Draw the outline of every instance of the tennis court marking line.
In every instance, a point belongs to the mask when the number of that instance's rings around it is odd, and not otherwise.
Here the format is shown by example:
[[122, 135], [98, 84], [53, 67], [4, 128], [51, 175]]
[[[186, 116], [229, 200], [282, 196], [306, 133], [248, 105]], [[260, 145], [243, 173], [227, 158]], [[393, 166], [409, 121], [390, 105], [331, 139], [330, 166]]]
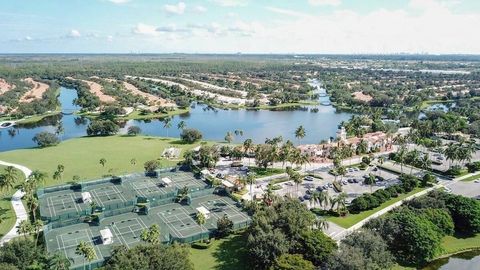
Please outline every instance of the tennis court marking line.
[[[230, 217], [233, 218], [238, 216], [245, 217], [246, 217], [246, 214], [243, 213], [237, 209], [235, 209], [237, 208], [226, 201], [222, 199], [217, 199], [219, 200], [215, 200], [215, 202], [221, 202], [225, 204], [228, 208], [227, 210], [233, 210], [234, 214], [230, 214], [227, 212], [225, 211], [221, 211], [225, 214], [230, 218]], [[211, 204], [209, 209], [209, 204], [206, 202], [201, 202], [200, 205], [210, 210], [212, 205]], [[221, 218], [220, 214], [219, 214], [215, 212], [211, 212], [211, 214], [212, 214], [218, 218]]]
[[[66, 246], [63, 237], [64, 235], [68, 235], [68, 233], [61, 234], [56, 236], [57, 242], [59, 248], [57, 249], [61, 250], [61, 248], [64, 252], [66, 257], [69, 258], [67, 251], [67, 249], [74, 247], [76, 248], [78, 244], [82, 241], [84, 241], [90, 244], [94, 247], [96, 260], [97, 259], [99, 259], [99, 254], [102, 259], [104, 257], [103, 256], [101, 252], [97, 246], [93, 243], [93, 235], [92, 235], [90, 230], [88, 229], [83, 229], [85, 230], [80, 230], [77, 232], [86, 232], [86, 235], [84, 235], [80, 238], [75, 238], [67, 241], [75, 241], [75, 245]], [[86, 241], [81, 239], [85, 238], [83, 237], [86, 237]], [[59, 239], [58, 241], [59, 237], [61, 241], [61, 246], [59, 241]], [[82, 255], [78, 255], [79, 257]]]
[[[81, 211], [81, 210], [80, 206], [78, 206], [74, 197], [72, 194], [68, 194], [69, 196], [60, 200], [61, 203], [54, 204], [52, 197], [47, 197], [47, 205], [49, 209], [50, 214], [52, 217], [57, 216], [57, 213], [55, 209], [55, 205], [63, 205], [64, 209], [66, 200], [68, 203], [72, 202], [77, 212]], [[68, 209], [65, 209], [61, 211], [68, 211]], [[53, 214], [52, 212], [53, 210]]]
[[[127, 201], [123, 196], [119, 190], [114, 186], [106, 186], [112, 189], [108, 189], [110, 190], [113, 189], [113, 191], [114, 192], [110, 193], [106, 191], [101, 191], [100, 196], [99, 193], [94, 189], [93, 189], [89, 192], [92, 192], [95, 196], [95, 200], [96, 198], [100, 206], [106, 206], [101, 198], [102, 196], [104, 197], [108, 197], [108, 199], [112, 198], [109, 196], [117, 195], [122, 198], [116, 199], [114, 200], [120, 200], [123, 202]], [[110, 201], [112, 201], [111, 199]]]
[[148, 183], [137, 183], [135, 182], [129, 183], [134, 190], [140, 195], [143, 197], [147, 197], [147, 194], [143, 191], [146, 189], [151, 190], [151, 188], [154, 188], [156, 192], [158, 191], [159, 193], [164, 194], [167, 192], [157, 186], [157, 184], [150, 179], [145, 179], [152, 185], [148, 185]]
[[[133, 224], [122, 227], [119, 227], [116, 222], [111, 226], [115, 232], [117, 234], [120, 236], [119, 239], [122, 242], [129, 247], [131, 246], [129, 245], [140, 241], [140, 239], [135, 240], [135, 239], [131, 242], [127, 242], [123, 235], [124, 234], [128, 233], [132, 233], [135, 236], [139, 237], [139, 235], [137, 236], [136, 232], [144, 230], [147, 227], [141, 219], [140, 218], [140, 222], [138, 218], [134, 218], [130, 220], [132, 221], [136, 221], [136, 224]], [[120, 230], [125, 228], [129, 228], [129, 232], [128, 231], [123, 233]], [[132, 226], [140, 226], [140, 229], [138, 229], [132, 230]], [[126, 220], [121, 220], [117, 222], [125, 221]]]
[[[182, 208], [178, 208], [181, 210], [181, 213], [176, 213], [172, 215], [168, 215], [169, 219], [167, 219], [164, 215], [160, 215], [162, 214], [162, 212], [158, 212], [157, 214], [160, 218], [168, 227], [172, 229], [173, 233], [178, 237], [182, 238], [187, 236], [182, 233], [182, 231], [194, 228], [197, 226], [200, 227], [201, 232], [203, 232], [207, 230], [203, 228], [197, 224], [193, 218], [191, 218], [188, 212]], [[184, 221], [177, 216], [181, 216], [179, 215], [185, 216], [193, 221], [192, 225], [187, 225], [187, 224], [183, 222]], [[180, 221], [181, 225], [188, 226], [188, 227], [180, 229], [178, 229], [174, 226], [170, 224], [176, 222], [177, 222]], [[177, 220], [169, 221], [171, 217], [176, 219]]]

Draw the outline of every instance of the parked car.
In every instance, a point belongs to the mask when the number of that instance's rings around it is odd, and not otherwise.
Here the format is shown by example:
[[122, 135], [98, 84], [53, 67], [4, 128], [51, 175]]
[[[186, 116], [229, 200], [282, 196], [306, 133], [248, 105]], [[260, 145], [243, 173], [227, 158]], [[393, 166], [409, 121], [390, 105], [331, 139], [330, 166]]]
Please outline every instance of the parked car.
[[298, 199], [302, 202], [306, 200], [301, 196], [298, 197]]
[[351, 178], [346, 181], [349, 183], [354, 183], [354, 179], [351, 179]]
[[308, 189], [307, 191], [306, 189], [306, 194], [312, 195], [311, 194], [314, 192], [312, 190]]
[[329, 188], [333, 188], [333, 184], [332, 183], [328, 183], [328, 186]]
[[224, 179], [225, 177], [222, 173], [218, 173], [216, 176], [217, 178]]
[[345, 180], [343, 180], [342, 183], [343, 185], [347, 185], [349, 183]]
[[311, 176], [307, 176], [303, 179], [306, 181], [314, 181], [314, 178]]
[[294, 186], [294, 183], [289, 181], [290, 182], [285, 182], [285, 185], [290, 186]]
[[302, 197], [306, 200], [310, 200], [311, 199], [311, 195], [307, 194], [306, 194]]

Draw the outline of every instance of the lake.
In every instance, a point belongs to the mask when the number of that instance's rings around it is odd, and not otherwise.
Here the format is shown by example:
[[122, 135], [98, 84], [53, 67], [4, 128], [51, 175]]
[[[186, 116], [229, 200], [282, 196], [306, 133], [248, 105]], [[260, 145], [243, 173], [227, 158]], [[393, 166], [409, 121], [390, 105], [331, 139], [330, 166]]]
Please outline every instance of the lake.
[[[244, 135], [235, 138], [235, 142], [241, 142], [250, 137], [256, 143], [263, 143], [265, 139], [281, 135], [285, 140], [289, 139], [296, 143], [300, 142], [295, 139], [294, 132], [299, 125], [303, 125], [306, 130], [306, 137], [302, 139], [300, 143], [318, 143], [323, 139], [334, 137], [340, 123], [349, 119], [352, 114], [344, 112], [339, 112], [331, 105], [327, 106], [319, 105], [279, 111], [267, 110], [228, 110], [212, 109], [202, 104], [193, 104], [189, 113], [173, 117], [171, 129], [165, 129], [162, 120], [130, 120], [122, 124], [121, 133], [125, 133], [129, 126], [140, 126], [143, 135], [178, 137], [181, 132], [176, 128], [179, 121], [186, 121], [187, 127], [199, 129], [206, 140], [223, 141], [227, 131], [233, 132], [238, 129], [243, 131]], [[21, 125], [7, 129], [0, 129], [0, 151], [5, 151], [36, 146], [32, 139], [36, 134], [42, 131], [55, 132], [57, 126], [62, 123], [64, 131], [60, 136], [62, 140], [78, 137], [85, 136], [89, 120], [75, 115], [61, 115], [48, 117], [42, 122], [31, 125]], [[61, 88], [59, 98], [63, 111], [68, 112], [81, 109], [71, 104], [73, 100], [78, 95], [74, 89]], [[330, 101], [319, 81], [311, 80], [311, 85], [317, 88], [316, 92], [322, 95], [318, 100], [323, 103]], [[316, 113], [309, 110], [318, 109]]]
[[480, 269], [480, 250], [477, 251], [471, 251], [457, 254], [450, 257], [439, 259], [432, 262], [422, 270], [467, 270]]

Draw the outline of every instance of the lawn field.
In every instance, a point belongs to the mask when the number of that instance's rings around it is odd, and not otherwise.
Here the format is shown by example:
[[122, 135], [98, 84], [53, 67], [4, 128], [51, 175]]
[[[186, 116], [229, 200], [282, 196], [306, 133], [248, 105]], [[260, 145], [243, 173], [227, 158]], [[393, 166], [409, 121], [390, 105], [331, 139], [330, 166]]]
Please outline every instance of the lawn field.
[[190, 248], [190, 258], [192, 261], [196, 270], [244, 270], [248, 268], [247, 265], [248, 259], [246, 247], [246, 235], [232, 235], [227, 238], [214, 241], [208, 249], [198, 249]]
[[471, 176], [465, 178], [459, 181], [466, 182], [473, 181], [479, 179], [480, 179], [480, 172], [479, 174], [475, 174]]
[[[171, 147], [182, 148], [181, 157], [184, 151], [198, 146], [200, 144], [182, 144], [178, 139], [168, 138], [137, 136], [136, 137], [128, 136], [111, 136], [109, 137], [87, 137], [79, 138], [63, 141], [59, 145], [40, 149], [41, 148], [24, 149], [5, 152], [0, 153], [0, 160], [20, 164], [26, 166], [32, 170], [38, 170], [46, 172], [48, 176], [46, 183], [47, 186], [60, 184], [72, 181], [73, 176], [79, 176], [80, 180], [86, 180], [98, 178], [108, 174], [114, 174], [118, 175], [142, 171], [144, 170], [143, 165], [147, 160], [159, 159], [164, 149]], [[65, 168], [62, 180], [54, 181], [52, 176], [58, 164], [62, 164]], [[179, 160], [172, 160], [160, 159], [161, 167], [174, 166]], [[99, 162], [102, 158], [106, 159], [106, 163], [103, 167]], [[136, 162], [132, 163], [133, 158]]]
[[328, 217], [327, 220], [335, 223], [340, 226], [344, 228], [348, 228], [371, 215], [403, 199], [421, 191], [425, 188], [417, 188], [406, 194], [402, 194], [395, 198], [391, 199], [385, 202], [378, 207], [367, 211], [362, 212], [358, 214], [350, 214], [345, 217]]
[[460, 252], [475, 249], [480, 249], [480, 234], [476, 234], [475, 236], [469, 237], [449, 236], [445, 236], [442, 241], [442, 247], [444, 250], [441, 255], [446, 255]]
[[[15, 189], [3, 190], [0, 191], [0, 220], [1, 218], [0, 227], [0, 237], [6, 234], [14, 225], [16, 220], [14, 212], [10, 201], [12, 194], [18, 189], [14, 188]], [[17, 170], [17, 174], [18, 178], [17, 182], [15, 184], [16, 187], [20, 185], [24, 180], [24, 176], [21, 171]], [[4, 173], [5, 166], [0, 165], [0, 174]]]

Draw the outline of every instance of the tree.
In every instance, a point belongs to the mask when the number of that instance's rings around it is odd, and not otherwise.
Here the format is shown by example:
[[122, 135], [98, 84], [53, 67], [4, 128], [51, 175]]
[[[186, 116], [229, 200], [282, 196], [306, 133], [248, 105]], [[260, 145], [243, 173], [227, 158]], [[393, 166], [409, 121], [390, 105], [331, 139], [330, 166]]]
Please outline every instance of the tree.
[[244, 155], [248, 157], [248, 163], [250, 166], [250, 160], [249, 156], [250, 152], [254, 147], [254, 145], [252, 139], [246, 139], [243, 144]]
[[102, 158], [99, 160], [99, 164], [104, 168], [107, 162], [108, 161], [104, 158]]
[[480, 202], [473, 199], [458, 195], [448, 195], [445, 202], [447, 207], [450, 212], [454, 222], [456, 231], [466, 234], [472, 234], [480, 232]]
[[403, 166], [405, 162], [407, 151], [405, 147], [403, 146], [402, 145], [396, 153], [395, 156], [395, 162], [400, 164], [401, 168], [401, 174], [403, 174]]
[[146, 244], [142, 244], [129, 248], [122, 246], [113, 247], [112, 254], [104, 266], [105, 270], [122, 270], [126, 269], [151, 270], [165, 269], [174, 270], [194, 270], [193, 265], [190, 259], [190, 251], [186, 246], [175, 244], [169, 246]]
[[206, 222], [206, 218], [204, 214], [200, 212], [199, 211], [196, 215], [196, 220], [199, 225], [200, 225], [201, 229], [203, 229], [203, 226]]
[[253, 186], [256, 182], [256, 174], [252, 172], [251, 172], [247, 174], [246, 181], [247, 184], [250, 185], [250, 189], [251, 201], [253, 201]]
[[177, 126], [178, 129], [183, 131], [187, 126], [186, 122], [182, 120], [182, 121], [179, 122]]
[[225, 138], [224, 138], [227, 143], [231, 143], [234, 139], [234, 135], [229, 131], [226, 135]]
[[134, 168], [136, 166], [137, 162], [138, 161], [134, 158], [133, 157], [130, 161], [130, 163]]
[[53, 133], [48, 132], [44, 131], [44, 132], [37, 133], [33, 138], [32, 140], [40, 147], [47, 147], [56, 145], [60, 142], [57, 136]]
[[147, 173], [154, 173], [160, 166], [160, 162], [157, 160], [151, 160], [144, 163], [144, 168]]
[[199, 130], [195, 129], [190, 129], [186, 128], [184, 129], [183, 129], [181, 134], [180, 135], [181, 140], [187, 143], [191, 144], [196, 142], [202, 139], [202, 134]]
[[18, 181], [18, 173], [14, 166], [7, 166], [4, 170], [4, 174], [0, 175], [0, 189], [3, 190], [12, 189], [14, 188], [14, 184]]
[[141, 133], [141, 128], [137, 126], [130, 126], [129, 128], [128, 126], [127, 134], [131, 136], [135, 136]]
[[82, 256], [84, 259], [84, 269], [86, 265], [86, 261], [90, 262], [89, 263], [96, 258], [97, 258], [96, 253], [93, 246], [90, 244], [84, 241], [80, 241], [80, 242], [76, 247], [75, 255], [76, 254]]
[[42, 183], [42, 181], [44, 185], [47, 178], [47, 173], [38, 170], [34, 170], [30, 175], [28, 178], [28, 181], [31, 181], [35, 183], [36, 184]]
[[32, 224], [27, 220], [22, 220], [17, 227], [17, 233], [23, 235], [26, 241], [28, 234], [31, 234], [32, 232]]
[[269, 269], [273, 270], [314, 270], [315, 268], [311, 261], [305, 260], [301, 254], [282, 254], [282, 255], [278, 257], [275, 261], [274, 265]]
[[222, 238], [227, 236], [231, 234], [233, 230], [233, 222], [227, 217], [229, 216], [225, 214], [224, 216], [217, 220], [217, 228], [216, 233], [218, 237]]
[[39, 219], [35, 219], [35, 220], [32, 225], [34, 230], [35, 230], [35, 246], [37, 246], [38, 242], [38, 240], [39, 234], [42, 229], [44, 225], [43, 221]]
[[167, 133], [167, 138], [168, 136], [168, 131], [172, 126], [172, 119], [171, 117], [167, 117], [163, 119], [163, 123], [164, 123], [163, 127], [166, 129]]
[[365, 178], [364, 183], [368, 185], [370, 185], [370, 190], [372, 194], [373, 191], [373, 187], [376, 183], [376, 178], [373, 174], [369, 174], [367, 178]]
[[311, 261], [314, 265], [319, 266], [337, 249], [337, 245], [335, 241], [329, 237], [324, 234], [321, 230], [311, 230], [303, 233], [300, 242], [302, 243], [301, 252], [307, 260]]
[[107, 136], [116, 134], [119, 130], [119, 126], [114, 122], [110, 120], [92, 120], [88, 126], [87, 129], [87, 135], [92, 136]]
[[295, 138], [299, 140], [299, 142], [306, 136], [306, 132], [303, 126], [301, 124], [295, 131]]
[[150, 226], [150, 228], [142, 230], [140, 237], [142, 241], [144, 241], [151, 244], [159, 244], [160, 242], [160, 228], [158, 224], [154, 224]]
[[369, 230], [359, 230], [361, 231], [356, 231], [346, 237], [341, 242], [339, 250], [332, 256], [328, 259], [328, 269], [336, 270], [353, 269], [363, 270], [378, 269], [390, 269], [394, 264], [394, 258], [391, 252], [389, 251], [387, 243], [377, 234]]
[[49, 270], [69, 270], [71, 263], [69, 259], [64, 256], [60, 253], [56, 253], [54, 254], [48, 258], [48, 264]]
[[[32, 240], [21, 237], [22, 238], [15, 238], [8, 242], [3, 244], [3, 245], [0, 249], [0, 269], [5, 270], [49, 269], [45, 263], [47, 261], [46, 254], [43, 249], [36, 248]], [[8, 268], [4, 266], [8, 263]]]

